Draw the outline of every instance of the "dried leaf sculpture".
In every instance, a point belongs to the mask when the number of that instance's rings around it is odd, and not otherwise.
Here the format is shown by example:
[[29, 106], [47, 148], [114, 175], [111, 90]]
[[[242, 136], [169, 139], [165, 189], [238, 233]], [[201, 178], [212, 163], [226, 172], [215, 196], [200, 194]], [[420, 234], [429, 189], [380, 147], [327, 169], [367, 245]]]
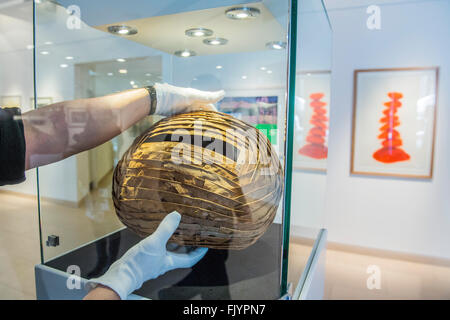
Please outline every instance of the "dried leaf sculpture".
[[220, 249], [243, 249], [254, 243], [267, 229], [274, 219], [282, 193], [283, 173], [279, 160], [268, 139], [257, 129], [229, 115], [216, 112], [202, 111], [171, 116], [158, 122], [136, 139], [115, 168], [113, 180], [113, 199], [117, 215], [124, 224], [141, 236], [146, 236], [152, 233], [167, 214], [176, 210], [182, 215], [180, 225], [170, 240], [179, 244], [199, 246]]

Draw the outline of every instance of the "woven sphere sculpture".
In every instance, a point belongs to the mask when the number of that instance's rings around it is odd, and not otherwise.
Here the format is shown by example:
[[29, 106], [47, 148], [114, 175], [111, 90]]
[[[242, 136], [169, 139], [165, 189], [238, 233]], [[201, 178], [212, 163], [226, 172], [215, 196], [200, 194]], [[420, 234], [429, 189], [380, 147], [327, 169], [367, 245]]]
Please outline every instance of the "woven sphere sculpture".
[[184, 245], [202, 246], [219, 249], [243, 249], [254, 243], [268, 228], [274, 219], [282, 193], [283, 172], [279, 160], [268, 139], [263, 133], [246, 123], [226, 114], [208, 111], [201, 111], [172, 116], [159, 121], [137, 138], [116, 166], [113, 179], [113, 199], [117, 215], [124, 224], [139, 235], [144, 237], [154, 232], [163, 218], [173, 211], [179, 212], [182, 217], [178, 228], [169, 241]]

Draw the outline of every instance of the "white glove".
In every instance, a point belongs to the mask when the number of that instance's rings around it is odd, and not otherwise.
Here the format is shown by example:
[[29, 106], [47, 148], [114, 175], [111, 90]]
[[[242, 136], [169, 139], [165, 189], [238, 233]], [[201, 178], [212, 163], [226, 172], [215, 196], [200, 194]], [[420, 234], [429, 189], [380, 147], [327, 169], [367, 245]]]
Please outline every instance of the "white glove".
[[189, 268], [196, 264], [207, 252], [208, 248], [199, 248], [189, 253], [184, 254], [167, 252], [166, 247], [166, 243], [178, 227], [181, 217], [180, 213], [172, 212], [165, 217], [153, 234], [144, 239], [127, 251], [120, 259], [113, 263], [105, 274], [98, 278], [89, 280], [86, 286], [93, 288], [100, 284], [109, 287], [119, 295], [122, 300], [127, 298], [131, 293], [141, 287], [144, 282], [150, 279], [153, 279], [173, 269], [180, 268]]
[[166, 116], [175, 114], [202, 110], [213, 111], [217, 111], [213, 104], [223, 98], [226, 93], [222, 90], [214, 92], [202, 91], [196, 89], [176, 87], [165, 83], [164, 84], [156, 83], [154, 87], [156, 91], [157, 99], [155, 114]]

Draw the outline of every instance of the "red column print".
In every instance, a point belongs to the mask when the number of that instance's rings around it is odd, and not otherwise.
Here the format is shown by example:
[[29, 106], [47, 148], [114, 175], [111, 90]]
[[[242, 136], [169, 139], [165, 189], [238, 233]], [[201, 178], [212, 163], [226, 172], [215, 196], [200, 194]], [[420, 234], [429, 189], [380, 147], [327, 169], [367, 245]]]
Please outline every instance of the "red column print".
[[382, 140], [382, 147], [373, 154], [373, 158], [378, 161], [385, 163], [391, 163], [401, 161], [405, 161], [410, 159], [410, 155], [400, 148], [402, 145], [402, 141], [400, 137], [400, 133], [394, 128], [400, 125], [399, 117], [396, 115], [397, 111], [402, 105], [400, 99], [403, 98], [403, 94], [399, 92], [390, 92], [387, 94], [391, 99], [391, 101], [385, 102], [386, 110], [383, 111], [384, 116], [379, 121], [384, 125], [380, 128], [381, 134], [377, 137]]
[[310, 95], [311, 101], [310, 105], [313, 109], [313, 114], [309, 122], [314, 126], [310, 130], [306, 138], [307, 144], [300, 148], [298, 152], [303, 155], [313, 158], [318, 159], [322, 159], [327, 158], [328, 149], [325, 145], [325, 141], [327, 126], [328, 118], [326, 115], [327, 111], [325, 107], [327, 104], [320, 100], [324, 97], [324, 93], [314, 93]]

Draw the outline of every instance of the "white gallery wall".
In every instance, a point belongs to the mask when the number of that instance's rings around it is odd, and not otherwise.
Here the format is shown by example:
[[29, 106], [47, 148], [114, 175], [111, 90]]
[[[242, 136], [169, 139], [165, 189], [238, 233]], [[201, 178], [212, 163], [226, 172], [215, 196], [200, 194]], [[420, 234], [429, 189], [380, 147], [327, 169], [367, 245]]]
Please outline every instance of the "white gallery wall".
[[[337, 0], [325, 0], [333, 29], [332, 96], [331, 123], [329, 141], [325, 226], [329, 231], [329, 240], [333, 242], [405, 253], [450, 259], [450, 93], [450, 1], [444, 0], [406, 1], [354, 1], [355, 7], [348, 8], [349, 1]], [[439, 66], [440, 70], [433, 179], [407, 179], [350, 175], [352, 116], [353, 70], [372, 68], [418, 67]], [[369, 30], [366, 26], [366, 21], [369, 16], [366, 12], [367, 6], [378, 3], [381, 10], [381, 30]]]

